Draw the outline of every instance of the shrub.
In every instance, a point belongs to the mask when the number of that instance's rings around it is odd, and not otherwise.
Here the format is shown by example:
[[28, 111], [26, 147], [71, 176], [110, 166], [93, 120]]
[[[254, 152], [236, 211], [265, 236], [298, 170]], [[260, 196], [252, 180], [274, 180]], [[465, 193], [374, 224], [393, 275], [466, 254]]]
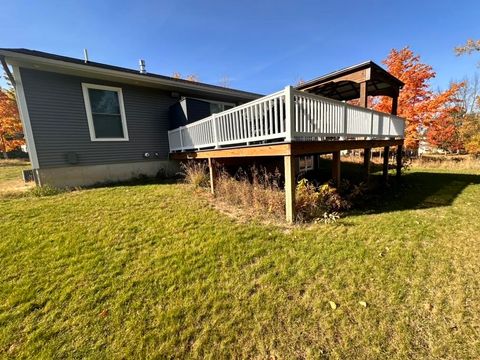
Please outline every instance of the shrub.
[[192, 185], [196, 188], [203, 187], [207, 187], [209, 183], [208, 172], [208, 168], [205, 162], [187, 161], [189, 162], [182, 163], [181, 166], [182, 172], [180, 173], [184, 178], [185, 182]]
[[68, 191], [68, 189], [63, 189], [55, 187], [49, 185], [45, 185], [43, 186], [39, 186], [33, 187], [30, 191], [31, 195], [38, 197], [52, 196], [55, 195]]
[[348, 198], [341, 196], [337, 189], [334, 188], [328, 184], [325, 184], [317, 188], [306, 179], [303, 179], [298, 182], [296, 189], [296, 212], [297, 220], [303, 222], [311, 220], [326, 222], [334, 222], [338, 218], [340, 213], [351, 208], [352, 203]]

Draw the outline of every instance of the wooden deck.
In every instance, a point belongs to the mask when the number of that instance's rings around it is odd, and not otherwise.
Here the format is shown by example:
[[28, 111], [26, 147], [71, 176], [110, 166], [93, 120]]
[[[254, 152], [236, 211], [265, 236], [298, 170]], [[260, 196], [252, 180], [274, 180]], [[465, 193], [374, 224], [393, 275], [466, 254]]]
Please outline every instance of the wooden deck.
[[[397, 177], [401, 172], [405, 120], [393, 114], [387, 114], [298, 90], [288, 86], [284, 90], [236, 107], [176, 129], [169, 131], [170, 158], [174, 160], [209, 160], [211, 190], [214, 194], [215, 167], [213, 164], [216, 159], [264, 157], [284, 157], [285, 196], [286, 214], [287, 221], [295, 222], [296, 156], [332, 153], [332, 176], [338, 187], [341, 177], [340, 150], [364, 149], [364, 168], [367, 181], [370, 170], [370, 159], [371, 149], [382, 147], [387, 160], [391, 147], [396, 147]], [[366, 82], [360, 84], [360, 97], [366, 107], [367, 91]], [[383, 176], [386, 181], [388, 174], [388, 161], [383, 162]], [[393, 98], [392, 112], [396, 111], [397, 88]]]

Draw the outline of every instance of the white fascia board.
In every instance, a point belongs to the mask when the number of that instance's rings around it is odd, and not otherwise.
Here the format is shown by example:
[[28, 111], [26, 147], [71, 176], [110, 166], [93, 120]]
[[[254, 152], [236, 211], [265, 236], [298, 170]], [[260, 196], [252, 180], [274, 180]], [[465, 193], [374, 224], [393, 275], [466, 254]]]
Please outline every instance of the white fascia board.
[[18, 66], [12, 66], [13, 70], [13, 74], [15, 81], [16, 85], [15, 89], [15, 93], [17, 101], [17, 106], [19, 111], [20, 117], [24, 131], [24, 134], [28, 150], [30, 161], [33, 169], [38, 169], [39, 165], [33, 133], [31, 125], [27, 103], [20, 72]]

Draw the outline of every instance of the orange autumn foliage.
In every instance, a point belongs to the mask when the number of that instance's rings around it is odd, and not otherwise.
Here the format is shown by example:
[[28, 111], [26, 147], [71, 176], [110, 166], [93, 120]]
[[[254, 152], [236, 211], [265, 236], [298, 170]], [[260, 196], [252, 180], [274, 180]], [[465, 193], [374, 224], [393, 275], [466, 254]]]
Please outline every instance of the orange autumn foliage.
[[[446, 113], [451, 111], [450, 104], [454, 104], [457, 93], [462, 84], [452, 84], [450, 88], [445, 91], [436, 93], [432, 90], [429, 81], [435, 77], [435, 73], [430, 65], [425, 64], [420, 61], [420, 56], [415, 54], [408, 46], [400, 50], [393, 49], [383, 62], [386, 66], [388, 71], [401, 80], [405, 84], [399, 95], [398, 104], [398, 115], [407, 120], [406, 126], [405, 145], [408, 149], [417, 149], [424, 132], [435, 119], [444, 117]], [[391, 110], [391, 99], [387, 97], [379, 97], [373, 100], [373, 108], [380, 111], [389, 113]]]
[[22, 135], [23, 130], [19, 116], [15, 98], [13, 92], [4, 90], [0, 88], [0, 151], [6, 159], [7, 155], [7, 152], [15, 149], [25, 143]]
[[439, 149], [449, 152], [456, 152], [464, 150], [464, 145], [461, 131], [462, 129], [462, 119], [460, 115], [460, 108], [451, 107], [450, 111], [446, 110], [430, 124], [426, 134], [427, 142]]

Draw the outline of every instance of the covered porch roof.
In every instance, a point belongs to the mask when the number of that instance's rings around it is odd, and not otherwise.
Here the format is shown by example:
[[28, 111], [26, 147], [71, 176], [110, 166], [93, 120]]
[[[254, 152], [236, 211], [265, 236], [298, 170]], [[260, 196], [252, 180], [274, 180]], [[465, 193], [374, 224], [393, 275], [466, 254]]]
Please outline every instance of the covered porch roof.
[[365, 103], [368, 96], [388, 96], [394, 99], [398, 97], [399, 91], [405, 84], [373, 61], [367, 61], [362, 63], [336, 71], [312, 80], [306, 82], [296, 87], [299, 90], [319, 95], [338, 100], [343, 100], [347, 101], [364, 97]]

